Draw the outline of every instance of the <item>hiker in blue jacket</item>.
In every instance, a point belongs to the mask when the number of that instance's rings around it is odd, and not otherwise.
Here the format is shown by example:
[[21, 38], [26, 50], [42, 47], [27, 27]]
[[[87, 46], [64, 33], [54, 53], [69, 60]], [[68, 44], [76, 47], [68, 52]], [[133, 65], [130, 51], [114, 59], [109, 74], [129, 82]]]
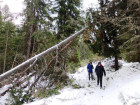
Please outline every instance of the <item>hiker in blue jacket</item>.
[[95, 70], [97, 77], [97, 84], [98, 86], [100, 82], [100, 88], [102, 88], [102, 81], [103, 73], [105, 77], [106, 75], [106, 73], [103, 66], [102, 66], [101, 62], [98, 62], [98, 64], [95, 69]]
[[92, 81], [94, 79], [95, 81], [93, 74], [93, 70], [94, 68], [91, 61], [90, 62], [87, 66], [87, 68], [89, 79], [89, 81], [91, 77]]

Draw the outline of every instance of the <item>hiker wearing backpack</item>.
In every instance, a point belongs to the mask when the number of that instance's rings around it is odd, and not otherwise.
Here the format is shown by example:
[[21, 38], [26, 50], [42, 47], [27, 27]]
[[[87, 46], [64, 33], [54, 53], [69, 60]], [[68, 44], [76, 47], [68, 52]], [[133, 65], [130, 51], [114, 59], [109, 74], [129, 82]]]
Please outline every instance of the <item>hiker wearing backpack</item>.
[[95, 72], [97, 76], [97, 84], [98, 86], [100, 82], [100, 88], [102, 88], [102, 83], [103, 73], [105, 77], [106, 75], [106, 73], [103, 66], [102, 66], [101, 62], [98, 62], [98, 65], [96, 67]]
[[87, 68], [89, 79], [90, 81], [90, 77], [93, 81], [93, 79], [96, 80], [94, 79], [93, 70], [94, 68], [91, 61], [90, 62], [87, 66]]

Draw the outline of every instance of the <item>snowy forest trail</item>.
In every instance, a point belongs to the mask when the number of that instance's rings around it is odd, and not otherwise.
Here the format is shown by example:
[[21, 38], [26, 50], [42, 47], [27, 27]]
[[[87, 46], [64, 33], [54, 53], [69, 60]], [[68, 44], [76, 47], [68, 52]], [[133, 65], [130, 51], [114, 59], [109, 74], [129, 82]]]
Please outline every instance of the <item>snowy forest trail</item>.
[[[99, 86], [96, 85], [96, 79], [92, 81], [90, 81], [88, 80], [88, 76], [86, 68], [86, 66], [84, 67], [79, 68], [79, 70], [74, 74], [69, 74], [70, 78], [74, 79], [73, 85], [74, 84], [76, 84], [81, 86], [81, 88], [79, 89], [75, 89], [70, 86], [68, 86], [61, 90], [59, 95], [54, 95], [48, 98], [35, 101], [35, 102], [26, 105], [29, 105], [74, 105], [131, 105], [133, 104], [140, 105], [140, 90], [139, 92], [140, 86], [140, 64], [138, 63], [127, 63], [123, 61], [120, 61], [121, 65], [122, 63], [122, 68], [118, 71], [115, 72], [111, 71], [106, 71], [106, 72], [107, 76], [103, 78], [103, 87], [104, 85], [105, 89], [100, 89]], [[110, 63], [109, 66], [105, 60], [103, 63], [103, 65], [105, 65], [105, 70], [109, 70], [110, 68], [109, 69]], [[94, 63], [94, 68], [96, 65], [96, 63]], [[96, 77], [94, 73], [95, 79]]]

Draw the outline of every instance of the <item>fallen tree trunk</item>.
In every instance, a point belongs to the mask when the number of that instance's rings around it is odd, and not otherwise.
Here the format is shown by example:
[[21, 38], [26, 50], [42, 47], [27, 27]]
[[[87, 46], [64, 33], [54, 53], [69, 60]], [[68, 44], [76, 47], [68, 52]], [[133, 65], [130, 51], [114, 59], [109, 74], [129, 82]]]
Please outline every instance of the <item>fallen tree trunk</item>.
[[31, 65], [29, 64], [33, 64], [31, 63], [35, 61], [35, 60], [40, 58], [50, 53], [51, 52], [55, 51], [57, 48], [62, 46], [66, 44], [70, 41], [72, 40], [80, 34], [84, 32], [87, 27], [82, 29], [81, 30], [69, 37], [58, 44], [46, 50], [39, 54], [34, 56], [34, 57], [31, 58], [19, 65], [14, 68], [13, 68], [10, 70], [0, 75], [0, 82], [9, 76], [18, 71], [22, 69], [26, 66], [26, 67], [29, 66]]
[[[48, 63], [50, 64], [46, 65], [41, 73], [38, 77], [30, 87], [29, 90], [34, 86], [35, 86], [35, 85], [43, 74], [45, 73], [53, 62], [54, 60], [55, 62], [55, 60], [57, 56], [57, 55]], [[68, 47], [73, 41], [72, 39], [65, 47], [60, 50], [60, 53]]]

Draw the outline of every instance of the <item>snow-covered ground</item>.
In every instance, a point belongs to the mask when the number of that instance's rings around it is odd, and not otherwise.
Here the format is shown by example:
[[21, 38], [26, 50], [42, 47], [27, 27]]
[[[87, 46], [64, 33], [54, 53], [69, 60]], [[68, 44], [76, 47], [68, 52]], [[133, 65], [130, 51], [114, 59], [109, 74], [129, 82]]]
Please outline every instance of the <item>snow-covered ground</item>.
[[[54, 95], [48, 98], [46, 98], [39, 100], [39, 99], [34, 102], [27, 104], [23, 104], [26, 105], [140, 105], [140, 63], [128, 63], [123, 61], [119, 61], [122, 66], [120, 70], [116, 72], [112, 71], [110, 67], [111, 64], [108, 62], [112, 62], [107, 59], [103, 61], [103, 65], [105, 66], [107, 76], [103, 78], [103, 83], [104, 89], [100, 89], [96, 84], [96, 80], [90, 81], [88, 80], [88, 76], [86, 68], [86, 66], [84, 67], [79, 68], [79, 70], [74, 74], [70, 74], [69, 76], [74, 79], [73, 85], [74, 84], [76, 84], [81, 86], [83, 88], [77, 89], [72, 88], [72, 86], [68, 86], [61, 90], [59, 95]], [[96, 65], [96, 63], [94, 63], [94, 68]], [[95, 74], [94, 75], [96, 78]]]

